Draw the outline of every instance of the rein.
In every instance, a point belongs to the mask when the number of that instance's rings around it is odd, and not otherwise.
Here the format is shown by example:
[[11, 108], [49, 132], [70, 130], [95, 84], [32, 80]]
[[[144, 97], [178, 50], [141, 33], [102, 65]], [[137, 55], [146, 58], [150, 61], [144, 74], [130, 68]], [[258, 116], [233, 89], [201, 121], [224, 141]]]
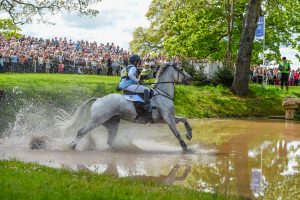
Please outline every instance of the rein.
[[170, 82], [172, 81], [168, 82], [144, 82], [140, 85], [155, 85], [162, 84], [173, 83], [173, 84], [176, 82]]
[[[153, 88], [153, 90], [154, 90], [158, 93], [152, 96], [154, 97], [160, 95], [169, 99], [173, 101], [174, 101], [174, 97], [173, 99], [169, 94], [162, 90], [157, 88]], [[175, 83], [176, 82], [170, 82], [172, 81], [168, 82], [168, 81], [166, 82], [161, 82], [153, 83], [155, 82], [145, 83], [141, 84], [144, 85], [153, 85], [166, 84], [171, 83], [173, 84], [173, 88]]]
[[[168, 94], [164, 91], [160, 89], [156, 88], [152, 89], [154, 90], [158, 93], [152, 96], [154, 97], [160, 95], [169, 99], [173, 101], [174, 103], [174, 96], [173, 98]], [[162, 93], [158, 92], [160, 91], [164, 93]]]

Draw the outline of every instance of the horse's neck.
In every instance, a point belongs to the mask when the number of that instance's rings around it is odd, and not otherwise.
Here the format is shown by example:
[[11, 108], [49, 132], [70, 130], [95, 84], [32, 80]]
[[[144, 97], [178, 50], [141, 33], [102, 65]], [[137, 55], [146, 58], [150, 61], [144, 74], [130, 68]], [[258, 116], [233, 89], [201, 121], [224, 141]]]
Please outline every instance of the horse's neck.
[[[158, 89], [162, 91], [168, 95], [172, 98], [174, 98], [174, 83], [163, 83], [161, 84], [157, 84], [156, 87]], [[166, 76], [162, 75], [157, 82], [157, 83], [161, 82], [174, 82], [174, 81], [170, 76]]]

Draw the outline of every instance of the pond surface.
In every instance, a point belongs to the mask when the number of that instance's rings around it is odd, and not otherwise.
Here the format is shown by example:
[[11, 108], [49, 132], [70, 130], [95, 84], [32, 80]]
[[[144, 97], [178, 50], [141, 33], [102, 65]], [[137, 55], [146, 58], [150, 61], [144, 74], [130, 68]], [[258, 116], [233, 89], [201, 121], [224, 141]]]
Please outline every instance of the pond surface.
[[[81, 142], [75, 152], [64, 150], [63, 146], [69, 143], [73, 137], [66, 138], [44, 131], [47, 136], [45, 148], [41, 150], [29, 150], [29, 144], [32, 134], [16, 134], [0, 140], [0, 159], [11, 159], [15, 158], [19, 160], [38, 163], [57, 168], [70, 168], [74, 170], [84, 169], [113, 175], [119, 177], [130, 177], [138, 179], [147, 179], [162, 182], [166, 184], [176, 184], [202, 191], [214, 193], [218, 192], [227, 195], [236, 195], [258, 199], [300, 199], [300, 123], [290, 121], [270, 120], [190, 120], [193, 128], [194, 138], [188, 143], [193, 152], [189, 154], [183, 154], [175, 138], [165, 125], [137, 125], [122, 123], [119, 134], [117, 139], [118, 143], [116, 148], [112, 150], [106, 144], [106, 133], [102, 127], [92, 132], [91, 136]], [[179, 128], [183, 132], [183, 125]]]

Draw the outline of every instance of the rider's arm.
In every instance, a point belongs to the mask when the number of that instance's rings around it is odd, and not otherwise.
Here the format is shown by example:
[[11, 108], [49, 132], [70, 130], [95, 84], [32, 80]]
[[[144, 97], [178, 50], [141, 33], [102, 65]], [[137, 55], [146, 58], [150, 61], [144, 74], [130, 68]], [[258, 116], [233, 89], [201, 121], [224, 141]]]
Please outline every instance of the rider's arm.
[[129, 78], [137, 83], [140, 81], [136, 78], [137, 71], [137, 68], [135, 67], [131, 67], [128, 73], [128, 76]]

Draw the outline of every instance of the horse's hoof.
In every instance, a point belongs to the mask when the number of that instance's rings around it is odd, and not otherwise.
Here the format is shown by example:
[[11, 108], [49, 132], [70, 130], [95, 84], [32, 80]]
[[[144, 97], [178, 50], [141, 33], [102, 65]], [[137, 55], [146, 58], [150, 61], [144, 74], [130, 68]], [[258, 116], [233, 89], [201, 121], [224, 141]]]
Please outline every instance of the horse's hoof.
[[75, 151], [76, 145], [70, 144], [69, 145], [65, 145], [61, 147], [61, 150], [64, 151]]
[[183, 153], [185, 154], [189, 154], [194, 152], [189, 148], [185, 148], [187, 149], [183, 149]]
[[189, 132], [185, 132], [187, 133], [185, 134], [187, 139], [190, 140], [192, 139], [192, 132], [188, 131]]
[[75, 151], [76, 147], [76, 145], [71, 145], [70, 148], [72, 151]]

